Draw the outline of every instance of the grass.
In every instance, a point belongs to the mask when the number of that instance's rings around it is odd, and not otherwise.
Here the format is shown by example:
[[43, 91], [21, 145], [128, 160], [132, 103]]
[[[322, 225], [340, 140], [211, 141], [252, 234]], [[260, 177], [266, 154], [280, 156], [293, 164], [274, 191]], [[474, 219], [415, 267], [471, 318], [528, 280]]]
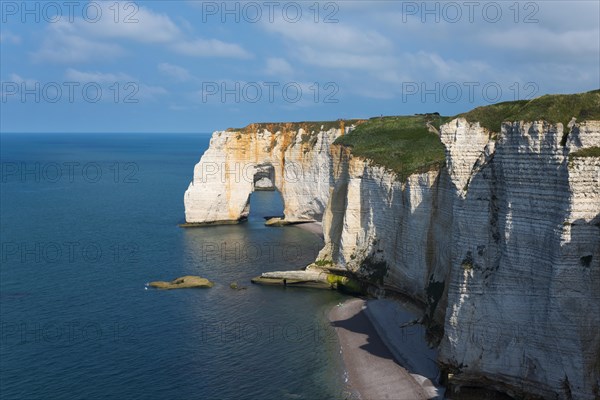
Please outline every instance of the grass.
[[[547, 95], [534, 99], [499, 103], [482, 107], [451, 117], [443, 117], [436, 113], [405, 116], [376, 117], [365, 121], [356, 119], [329, 121], [314, 121], [287, 123], [268, 123], [252, 124], [240, 129], [227, 129], [242, 134], [264, 129], [271, 131], [291, 132], [303, 128], [306, 132], [302, 137], [302, 143], [312, 143], [315, 133], [322, 129], [342, 128], [355, 124], [357, 128], [336, 140], [335, 144], [351, 147], [353, 155], [372, 160], [376, 164], [395, 172], [401, 180], [414, 173], [420, 173], [441, 167], [445, 161], [445, 149], [436, 133], [429, 131], [428, 123], [437, 128], [441, 125], [457, 117], [463, 117], [471, 122], [477, 122], [492, 133], [492, 139], [498, 134], [502, 123], [506, 121], [531, 121], [544, 120], [551, 123], [562, 123], [565, 127], [573, 116], [579, 121], [586, 120], [600, 120], [600, 89], [584, 93], [565, 95]], [[598, 156], [600, 149], [597, 147], [585, 149], [574, 153], [570, 157], [585, 157]], [[566, 133], [562, 141], [566, 141]]]
[[244, 133], [251, 133], [265, 129], [273, 133], [278, 131], [283, 132], [297, 131], [301, 128], [310, 135], [320, 132], [322, 127], [325, 132], [333, 128], [341, 128], [346, 127], [363, 122], [363, 120], [355, 119], [329, 121], [313, 121], [291, 122], [276, 122], [254, 123], [242, 128], [228, 128], [227, 131], [230, 131]]
[[577, 157], [600, 157], [600, 147], [594, 146], [595, 147], [590, 147], [579, 150], [569, 154], [569, 159], [571, 159]]
[[498, 133], [503, 121], [531, 121], [544, 120], [551, 123], [561, 123], [566, 127], [573, 116], [579, 121], [586, 120], [600, 120], [600, 90], [595, 90], [590, 92], [566, 95], [545, 95], [534, 99], [499, 103], [474, 109], [466, 113], [460, 114], [455, 117], [463, 117], [471, 122], [480, 122], [481, 126], [492, 132]]
[[315, 261], [315, 264], [320, 267], [324, 267], [328, 266], [333, 265], [333, 261], [332, 260], [320, 259]]
[[[337, 139], [335, 143], [350, 147], [354, 155], [366, 158], [397, 173], [400, 179], [404, 179], [411, 174], [427, 171], [441, 166], [445, 159], [444, 147], [435, 133], [428, 132], [427, 123], [437, 128], [442, 124], [458, 117], [463, 117], [471, 122], [477, 122], [492, 133], [492, 139], [499, 133], [502, 123], [506, 121], [529, 121], [544, 120], [551, 123], [562, 123], [565, 127], [573, 116], [579, 121], [588, 120], [600, 120], [600, 89], [585, 93], [565, 95], [546, 95], [535, 99], [500, 103], [477, 108], [465, 113], [450, 117], [444, 117], [437, 114], [425, 114], [410, 116], [400, 116], [373, 118], [357, 126], [355, 130], [344, 136]], [[573, 157], [598, 156], [598, 148], [588, 148], [572, 154]]]
[[363, 289], [359, 281], [348, 277], [330, 274], [326, 277], [328, 282], [332, 288], [337, 289], [348, 294], [363, 294]]
[[578, 150], [573, 152], [569, 154], [568, 158], [569, 162], [569, 166], [570, 168], [573, 164], [573, 160], [576, 158], [595, 157], [600, 157], [600, 147], [596, 146], [592, 147], [590, 147]]
[[373, 118], [357, 126], [355, 130], [346, 135], [339, 137], [334, 143], [351, 147], [354, 155], [367, 158], [378, 164], [394, 171], [399, 177], [404, 178], [413, 173], [439, 167], [445, 160], [445, 150], [437, 134], [429, 131], [427, 124], [430, 123], [436, 127], [449, 120], [436, 114], [422, 114], [424, 115], [384, 117]]

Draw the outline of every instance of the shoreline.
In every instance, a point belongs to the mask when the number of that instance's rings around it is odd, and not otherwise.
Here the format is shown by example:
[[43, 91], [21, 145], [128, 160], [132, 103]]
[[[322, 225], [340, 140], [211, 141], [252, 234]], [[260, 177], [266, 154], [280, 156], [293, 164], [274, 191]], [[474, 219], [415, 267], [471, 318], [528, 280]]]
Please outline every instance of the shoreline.
[[376, 314], [367, 312], [367, 307], [379, 308], [374, 303], [360, 299], [349, 299], [330, 310], [328, 317], [337, 334], [343, 361], [345, 368], [344, 374], [348, 379], [347, 385], [352, 392], [357, 392], [362, 400], [383, 399], [406, 400], [424, 400], [439, 397], [438, 391], [427, 377], [410, 372], [396, 361], [395, 353], [378, 332], [385, 325], [371, 322]]
[[323, 227], [321, 222], [306, 222], [308, 223], [297, 224], [293, 226], [295, 226], [317, 235], [318, 236], [322, 239], [324, 239]]

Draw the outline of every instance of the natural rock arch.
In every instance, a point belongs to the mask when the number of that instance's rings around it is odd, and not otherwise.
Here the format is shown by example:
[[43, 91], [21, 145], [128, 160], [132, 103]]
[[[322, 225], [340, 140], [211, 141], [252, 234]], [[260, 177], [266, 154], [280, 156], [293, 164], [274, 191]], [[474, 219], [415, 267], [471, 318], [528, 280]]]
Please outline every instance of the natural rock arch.
[[194, 178], [185, 194], [184, 199], [187, 223], [196, 224], [215, 224], [236, 222], [248, 216], [249, 197], [254, 190], [277, 189], [281, 193], [284, 205], [284, 218], [288, 221], [296, 221], [321, 220], [329, 198], [331, 158], [329, 150], [331, 145], [342, 132], [340, 128], [309, 132], [301, 128], [272, 132], [264, 128], [244, 133], [236, 131], [218, 131], [213, 134], [209, 148], [194, 169]]

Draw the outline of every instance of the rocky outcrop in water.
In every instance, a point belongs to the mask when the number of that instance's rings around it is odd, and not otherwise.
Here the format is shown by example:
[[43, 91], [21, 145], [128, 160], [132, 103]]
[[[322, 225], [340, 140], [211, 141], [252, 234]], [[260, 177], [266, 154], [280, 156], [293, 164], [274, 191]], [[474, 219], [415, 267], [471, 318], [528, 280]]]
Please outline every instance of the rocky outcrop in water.
[[249, 196], [254, 190], [277, 189], [281, 194], [285, 205], [284, 214], [286, 220], [296, 221], [309, 220], [321, 220], [329, 195], [330, 162], [329, 147], [337, 137], [350, 130], [352, 125], [345, 127], [342, 120], [336, 126], [327, 128], [322, 125], [308, 124], [286, 124], [279, 126], [271, 124], [252, 125], [242, 130], [220, 131], [213, 133], [209, 148], [194, 169], [194, 177], [187, 190], [184, 197], [187, 224], [210, 224], [237, 221], [246, 217], [249, 213]]
[[155, 288], [168, 290], [172, 289], [195, 288], [211, 288], [214, 284], [210, 281], [208, 279], [189, 275], [177, 278], [169, 282], [165, 281], [154, 281], [149, 283], [148, 285]]

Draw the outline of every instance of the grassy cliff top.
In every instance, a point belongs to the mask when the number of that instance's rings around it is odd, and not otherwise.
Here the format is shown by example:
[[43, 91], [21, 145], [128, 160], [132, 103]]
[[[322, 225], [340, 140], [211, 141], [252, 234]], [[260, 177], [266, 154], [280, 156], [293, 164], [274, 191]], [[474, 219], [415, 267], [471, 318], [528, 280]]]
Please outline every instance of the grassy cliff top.
[[473, 123], [478, 122], [491, 132], [499, 133], [502, 122], [509, 121], [530, 121], [543, 120], [553, 123], [561, 122], [566, 126], [573, 116], [579, 121], [588, 120], [600, 120], [600, 89], [588, 92], [566, 95], [546, 95], [530, 100], [504, 102], [476, 108], [468, 112], [451, 117], [445, 117], [438, 114], [421, 114], [410, 116], [399, 116], [377, 117], [366, 120], [354, 119], [330, 121], [312, 121], [281, 123], [255, 123], [239, 129], [230, 128], [226, 130], [244, 133], [249, 133], [264, 129], [274, 132], [291, 132], [303, 128], [309, 135], [322, 129], [343, 128], [356, 124], [356, 129], [336, 140], [335, 144], [351, 147], [354, 155], [370, 159], [377, 164], [393, 170], [403, 179], [413, 173], [426, 171], [437, 168], [445, 162], [445, 149], [436, 133], [429, 129], [428, 124], [436, 128], [457, 117], [462, 117]]
[[410, 116], [379, 117], [373, 118], [360, 125], [354, 130], [348, 134], [340, 137], [336, 140], [335, 144], [350, 146], [354, 155], [370, 159], [377, 164], [388, 168], [397, 173], [402, 179], [413, 173], [439, 167], [445, 160], [445, 149], [436, 133], [429, 130], [428, 124], [437, 127], [450, 119], [436, 114], [423, 114]]
[[354, 155], [370, 159], [376, 163], [392, 170], [404, 178], [413, 173], [426, 171], [442, 164], [445, 159], [444, 147], [437, 134], [430, 132], [427, 126], [428, 123], [437, 128], [442, 124], [458, 117], [463, 117], [470, 122], [478, 122], [491, 132], [499, 132], [502, 122], [523, 120], [527, 121], [544, 120], [553, 123], [561, 122], [565, 125], [575, 116], [578, 121], [589, 120], [600, 120], [600, 89], [584, 93], [567, 95], [547, 95], [531, 100], [506, 102], [480, 107], [453, 117], [445, 117], [434, 114], [373, 118], [357, 126], [355, 130], [344, 136], [337, 139], [335, 143], [351, 147]]
[[499, 132], [502, 122], [509, 121], [529, 121], [544, 120], [551, 123], [561, 122], [565, 127], [573, 116], [579, 121], [588, 120], [600, 120], [600, 89], [588, 92], [566, 95], [546, 95], [530, 100], [504, 102], [476, 108], [466, 113], [460, 114], [455, 117], [463, 117], [471, 122], [478, 122], [491, 132]]
[[291, 122], [274, 122], [254, 123], [242, 128], [228, 128], [227, 131], [232, 132], [249, 133], [261, 130], [266, 129], [270, 132], [274, 133], [278, 131], [285, 132], [296, 131], [301, 128], [310, 133], [320, 132], [322, 126], [324, 131], [327, 131], [334, 128], [343, 128], [358, 124], [365, 121], [358, 119], [348, 119], [346, 120], [341, 119], [333, 121], [313, 121]]

